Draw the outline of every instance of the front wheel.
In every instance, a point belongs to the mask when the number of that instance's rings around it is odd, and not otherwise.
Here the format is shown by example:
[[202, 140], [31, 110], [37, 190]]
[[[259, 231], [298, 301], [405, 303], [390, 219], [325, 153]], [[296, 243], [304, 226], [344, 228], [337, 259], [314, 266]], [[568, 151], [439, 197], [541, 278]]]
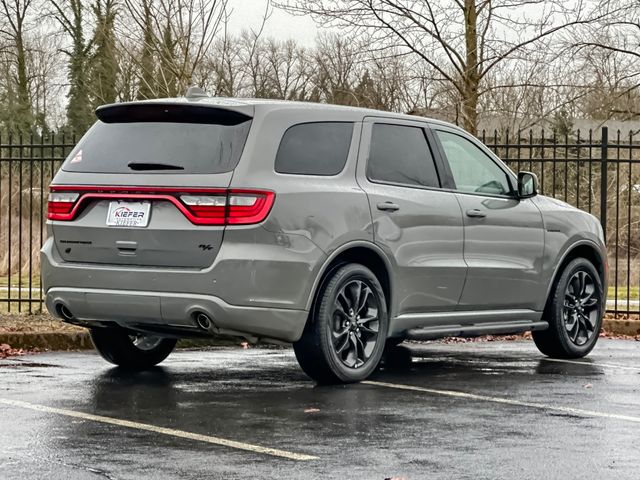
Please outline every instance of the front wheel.
[[564, 269], [550, 294], [550, 298], [545, 313], [549, 326], [547, 330], [531, 332], [533, 339], [537, 347], [543, 354], [555, 358], [580, 358], [585, 356], [595, 347], [602, 324], [605, 300], [602, 283], [599, 275], [592, 263], [585, 258], [578, 258], [571, 261]]
[[293, 346], [296, 357], [304, 372], [319, 383], [347, 383], [356, 382], [366, 379], [378, 365], [383, 353], [389, 324], [385, 296], [377, 277], [365, 266], [358, 264], [347, 264], [334, 271], [326, 280], [322, 286], [302, 337]]
[[96, 349], [103, 358], [109, 362], [124, 368], [140, 370], [148, 369], [162, 362], [174, 350], [177, 340], [144, 334], [131, 334], [123, 330], [110, 328], [95, 328], [90, 330], [91, 339]]

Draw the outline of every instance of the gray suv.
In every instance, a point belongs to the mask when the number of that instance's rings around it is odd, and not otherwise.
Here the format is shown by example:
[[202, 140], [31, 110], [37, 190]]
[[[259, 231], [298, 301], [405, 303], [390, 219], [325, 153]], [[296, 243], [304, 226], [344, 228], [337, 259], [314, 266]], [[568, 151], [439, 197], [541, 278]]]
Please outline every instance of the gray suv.
[[531, 331], [538, 349], [549, 357], [584, 357], [596, 344], [604, 312], [607, 270], [603, 232], [597, 219], [560, 201], [539, 195], [536, 176], [525, 171], [516, 175], [477, 139], [451, 124], [429, 119], [358, 108], [267, 100], [211, 98], [193, 90], [184, 98], [107, 105], [96, 110], [98, 120], [74, 148], [51, 184], [48, 208], [49, 237], [42, 251], [42, 274], [48, 310], [64, 321], [89, 328], [97, 351], [108, 361], [127, 368], [148, 368], [167, 358], [178, 338], [229, 335], [270, 342], [292, 343], [301, 368], [317, 382], [352, 382], [364, 379], [376, 368], [385, 350], [404, 340]]

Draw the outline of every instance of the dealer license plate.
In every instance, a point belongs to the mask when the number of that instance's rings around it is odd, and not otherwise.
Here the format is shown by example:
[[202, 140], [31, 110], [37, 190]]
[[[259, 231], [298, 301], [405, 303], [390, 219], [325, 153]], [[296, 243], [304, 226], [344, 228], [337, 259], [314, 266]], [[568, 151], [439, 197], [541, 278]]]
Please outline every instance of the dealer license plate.
[[127, 227], [146, 227], [149, 221], [151, 206], [150, 202], [145, 201], [139, 202], [117, 201], [110, 202], [106, 223], [108, 226]]

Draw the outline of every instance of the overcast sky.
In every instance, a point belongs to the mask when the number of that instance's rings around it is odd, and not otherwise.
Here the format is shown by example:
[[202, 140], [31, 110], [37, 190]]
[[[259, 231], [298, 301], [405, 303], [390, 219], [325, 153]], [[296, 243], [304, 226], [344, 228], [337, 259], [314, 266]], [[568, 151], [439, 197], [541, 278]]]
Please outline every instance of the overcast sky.
[[[313, 45], [317, 32], [317, 28], [313, 20], [307, 17], [295, 16], [271, 6], [272, 15], [267, 22], [263, 35], [267, 37], [274, 37], [281, 40], [292, 38], [305, 45]], [[232, 11], [229, 28], [232, 33], [238, 33], [243, 29], [259, 29], [269, 0], [229, 0], [228, 6]]]

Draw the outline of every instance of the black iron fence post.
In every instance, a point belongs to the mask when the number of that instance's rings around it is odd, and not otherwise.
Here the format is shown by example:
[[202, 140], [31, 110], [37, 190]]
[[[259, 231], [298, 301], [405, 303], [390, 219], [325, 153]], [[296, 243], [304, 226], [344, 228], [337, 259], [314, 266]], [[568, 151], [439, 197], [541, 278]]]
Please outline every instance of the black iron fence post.
[[601, 161], [600, 196], [600, 220], [604, 232], [605, 242], [607, 237], [607, 196], [608, 174], [608, 127], [604, 126], [601, 133]]

